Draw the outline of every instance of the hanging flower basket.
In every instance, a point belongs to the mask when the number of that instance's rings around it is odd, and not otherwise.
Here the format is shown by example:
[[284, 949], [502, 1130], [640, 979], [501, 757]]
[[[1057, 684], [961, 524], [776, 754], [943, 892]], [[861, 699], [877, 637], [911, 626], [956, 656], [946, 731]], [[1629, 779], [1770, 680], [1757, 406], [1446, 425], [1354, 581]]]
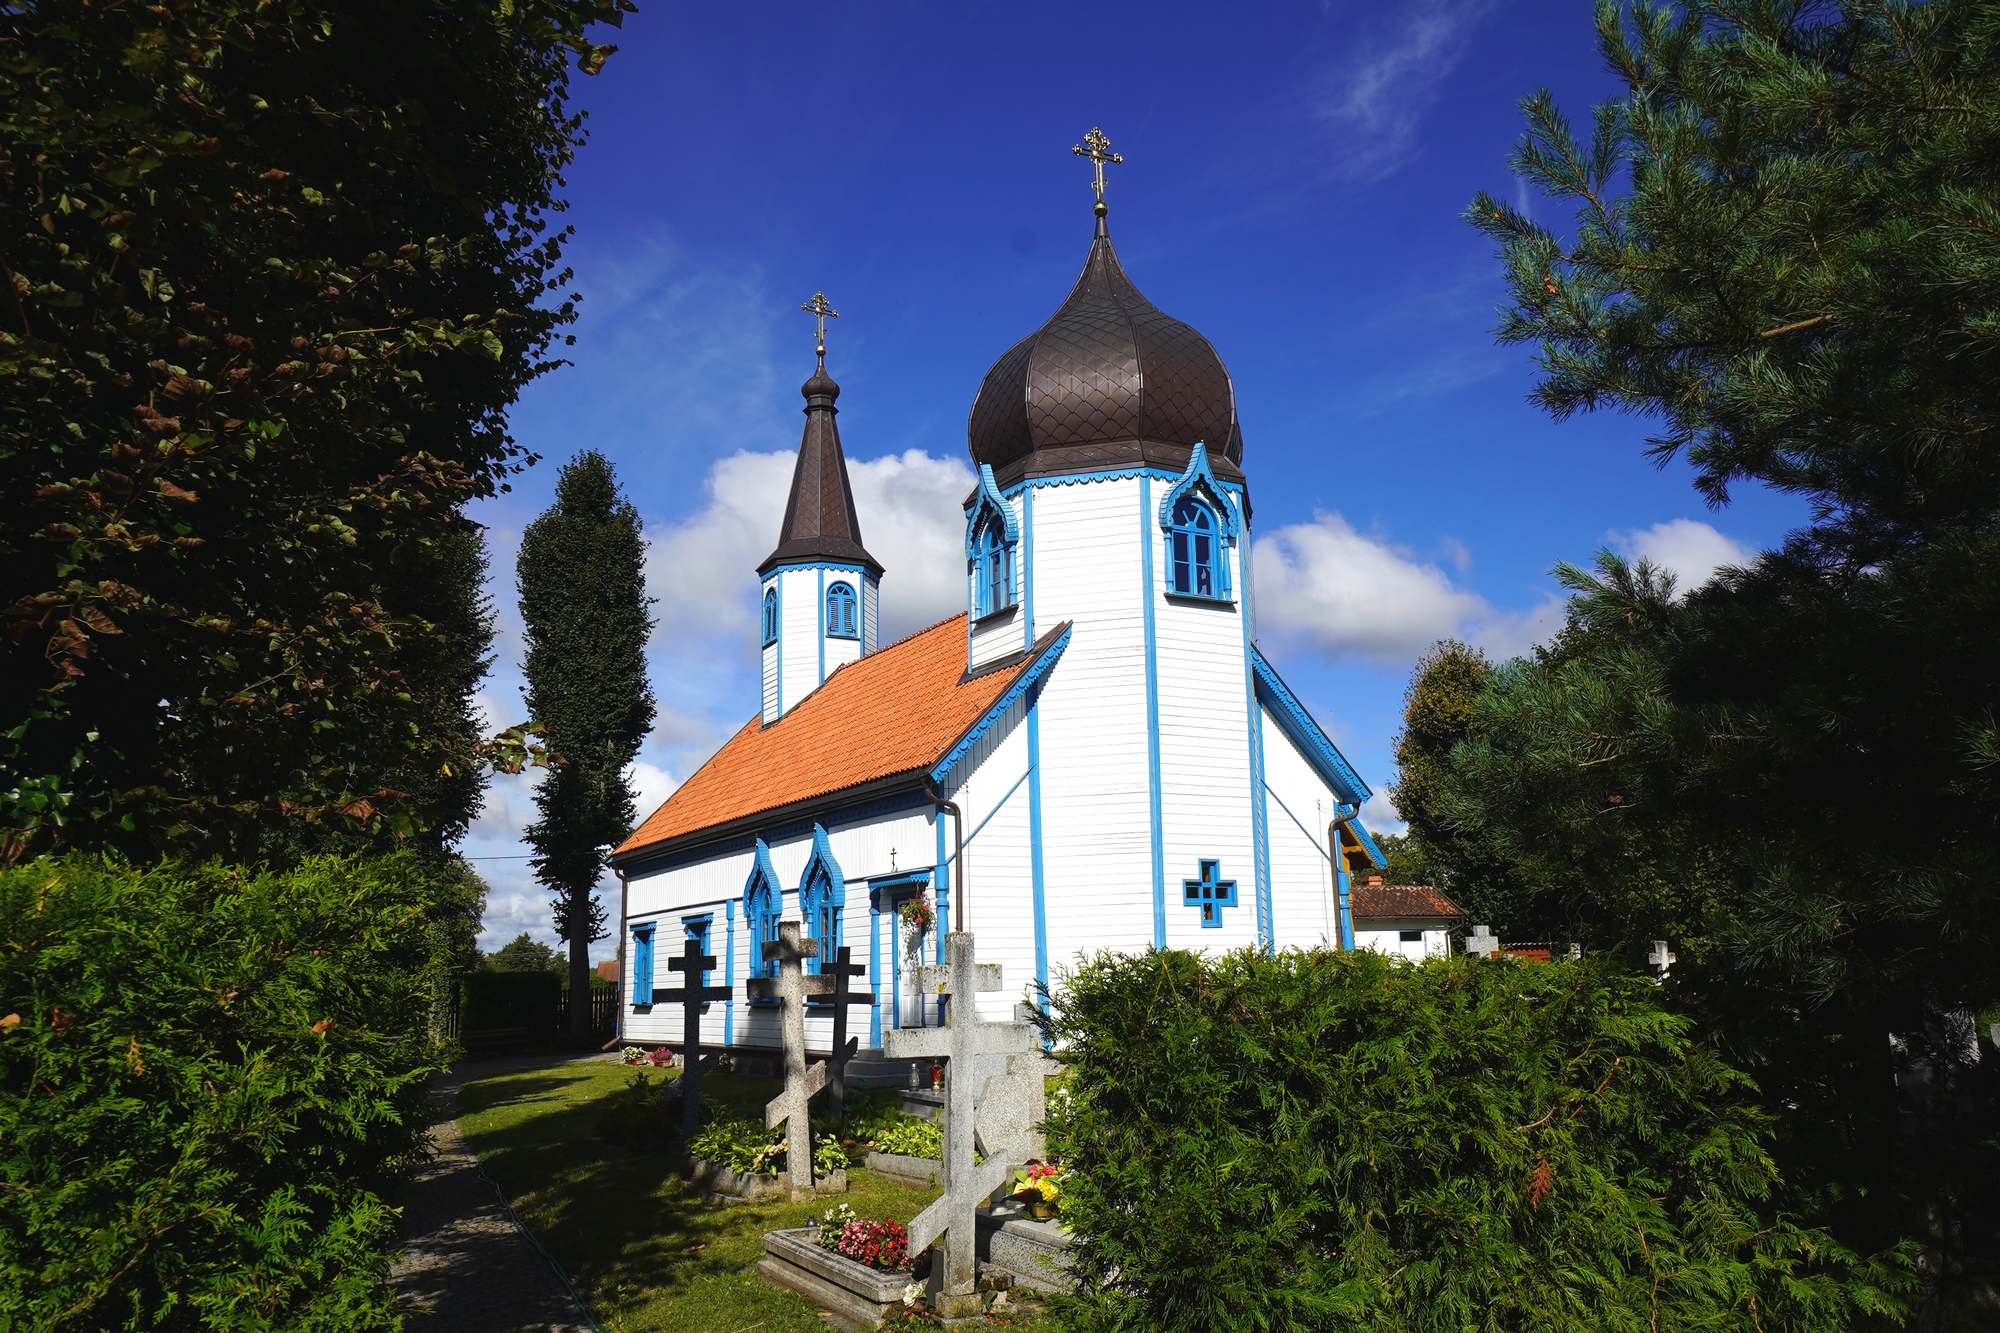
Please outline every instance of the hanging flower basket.
[[922, 940], [935, 927], [935, 913], [928, 895], [919, 893], [903, 903], [899, 910], [899, 916], [908, 937], [908, 950], [914, 955]]

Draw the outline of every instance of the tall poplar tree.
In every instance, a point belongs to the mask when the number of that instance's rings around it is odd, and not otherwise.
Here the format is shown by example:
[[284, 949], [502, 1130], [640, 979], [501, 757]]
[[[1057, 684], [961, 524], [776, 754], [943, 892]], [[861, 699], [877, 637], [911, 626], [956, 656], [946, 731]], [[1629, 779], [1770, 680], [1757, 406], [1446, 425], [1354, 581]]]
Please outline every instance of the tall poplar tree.
[[585, 450], [559, 471], [554, 504], [526, 529], [517, 560], [517, 578], [527, 643], [525, 670], [529, 714], [544, 730], [552, 762], [535, 798], [541, 818], [526, 830], [537, 875], [553, 896], [554, 928], [569, 947], [570, 1029], [579, 1036], [589, 1031], [589, 943], [603, 936], [605, 912], [594, 893], [609, 851], [629, 833], [636, 819], [633, 793], [625, 774], [654, 718], [654, 701], [645, 675], [644, 649], [652, 624], [644, 588], [644, 544], [638, 512], [619, 490], [614, 470], [603, 454]]

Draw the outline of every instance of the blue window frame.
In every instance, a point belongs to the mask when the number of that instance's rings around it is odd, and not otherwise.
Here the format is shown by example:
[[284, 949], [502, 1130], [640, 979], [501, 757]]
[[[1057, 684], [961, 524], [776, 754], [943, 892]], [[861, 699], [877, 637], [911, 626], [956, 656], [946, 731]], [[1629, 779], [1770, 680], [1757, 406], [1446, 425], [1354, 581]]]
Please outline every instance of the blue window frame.
[[859, 636], [858, 625], [857, 602], [853, 587], [847, 582], [842, 581], [833, 583], [826, 591], [826, 634], [834, 637], [855, 638]]
[[778, 963], [764, 961], [762, 945], [778, 941], [778, 925], [781, 919], [782, 902], [774, 888], [760, 876], [753, 881], [745, 896], [745, 918], [750, 952], [748, 976], [757, 977], [774, 977], [778, 975]]
[[1013, 551], [1001, 522], [989, 521], [981, 526], [975, 547], [974, 568], [976, 614], [982, 616], [992, 614], [1014, 605], [1013, 580]]
[[1222, 928], [1221, 907], [1238, 905], [1237, 886], [1235, 880], [1221, 880], [1218, 860], [1204, 859], [1199, 861], [1200, 878], [1184, 880], [1184, 905], [1200, 907], [1203, 928]]
[[631, 1002], [635, 1005], [648, 1005], [652, 1004], [655, 923], [649, 922], [632, 926], [633, 945], [631, 953]]
[[1226, 556], [1215, 516], [1207, 504], [1190, 494], [1180, 498], [1173, 508], [1168, 534], [1169, 590], [1180, 595], [1224, 599], [1229, 596]]
[[772, 588], [765, 591], [762, 607], [762, 643], [767, 646], [776, 642], [779, 636], [779, 610], [777, 590]]

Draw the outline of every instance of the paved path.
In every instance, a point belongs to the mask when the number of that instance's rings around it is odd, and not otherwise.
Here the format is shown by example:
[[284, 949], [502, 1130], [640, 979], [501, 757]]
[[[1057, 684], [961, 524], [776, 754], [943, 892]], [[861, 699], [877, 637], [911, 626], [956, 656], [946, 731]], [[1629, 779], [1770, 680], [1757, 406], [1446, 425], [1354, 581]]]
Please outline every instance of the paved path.
[[438, 1120], [430, 1133], [436, 1156], [417, 1172], [405, 1210], [406, 1249], [393, 1265], [389, 1276], [409, 1333], [588, 1333], [578, 1309], [546, 1259], [515, 1228], [492, 1185], [478, 1174], [476, 1157], [466, 1145], [455, 1121], [456, 1094], [465, 1081], [520, 1069], [548, 1067], [581, 1059], [617, 1059], [612, 1055], [580, 1057], [523, 1057], [466, 1064], [435, 1080], [429, 1091]]

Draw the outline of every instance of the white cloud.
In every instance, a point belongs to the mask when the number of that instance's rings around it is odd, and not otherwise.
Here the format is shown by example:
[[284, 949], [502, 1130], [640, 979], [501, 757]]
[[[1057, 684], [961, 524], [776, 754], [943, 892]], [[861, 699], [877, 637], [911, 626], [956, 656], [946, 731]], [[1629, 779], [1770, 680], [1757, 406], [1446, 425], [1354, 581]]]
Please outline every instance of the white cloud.
[[1409, 159], [1419, 123], [1466, 51], [1471, 33], [1486, 6], [1483, 0], [1418, 0], [1384, 10], [1401, 18], [1400, 26], [1357, 44], [1348, 59], [1326, 73], [1316, 102], [1338, 174], [1351, 179], [1370, 180], [1387, 176]]
[[1253, 556], [1260, 633], [1285, 644], [1312, 651], [1332, 661], [1356, 659], [1386, 668], [1405, 668], [1434, 641], [1456, 636], [1504, 658], [1519, 652], [1554, 626], [1560, 614], [1553, 597], [1528, 612], [1501, 612], [1477, 594], [1456, 585], [1444, 570], [1376, 537], [1359, 532], [1339, 513], [1318, 513], [1312, 523], [1291, 524], [1255, 541]]
[[641, 759], [626, 768], [625, 777], [634, 792], [637, 818], [642, 822], [661, 806], [681, 783], [665, 769]]
[[1373, 833], [1401, 834], [1407, 827], [1386, 790], [1375, 790], [1361, 808], [1361, 823]]
[[1614, 531], [1606, 535], [1616, 549], [1633, 559], [1643, 558], [1672, 571], [1682, 592], [1705, 583], [1722, 566], [1745, 566], [1756, 558], [1757, 550], [1718, 531], [1707, 523], [1681, 518], [1640, 530]]
[[[660, 642], [675, 654], [731, 653], [747, 670], [755, 665], [757, 566], [776, 544], [797, 454], [788, 451], [763, 453], [741, 451], [716, 461], [706, 481], [707, 505], [682, 521], [649, 526], [648, 582], [656, 599]], [[913, 449], [873, 460], [848, 460], [864, 544], [884, 566], [881, 637], [884, 644], [960, 610], [963, 602], [963, 499], [976, 482], [965, 461]]]

